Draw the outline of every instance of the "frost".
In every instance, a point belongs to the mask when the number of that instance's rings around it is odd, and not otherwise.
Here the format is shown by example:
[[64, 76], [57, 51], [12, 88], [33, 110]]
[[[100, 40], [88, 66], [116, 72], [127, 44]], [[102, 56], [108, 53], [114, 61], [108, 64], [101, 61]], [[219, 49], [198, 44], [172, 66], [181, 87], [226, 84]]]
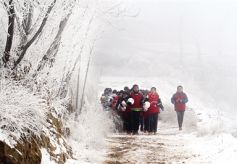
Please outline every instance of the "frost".
[[39, 97], [31, 93], [26, 89], [13, 83], [7, 82], [4, 88], [0, 92], [0, 105], [1, 103], [0, 111], [1, 115], [0, 116], [0, 126], [2, 133], [8, 136], [8, 137], [13, 136], [18, 140], [22, 137], [27, 137], [33, 135], [40, 136], [42, 130], [47, 124], [46, 119], [47, 107], [43, 100]]

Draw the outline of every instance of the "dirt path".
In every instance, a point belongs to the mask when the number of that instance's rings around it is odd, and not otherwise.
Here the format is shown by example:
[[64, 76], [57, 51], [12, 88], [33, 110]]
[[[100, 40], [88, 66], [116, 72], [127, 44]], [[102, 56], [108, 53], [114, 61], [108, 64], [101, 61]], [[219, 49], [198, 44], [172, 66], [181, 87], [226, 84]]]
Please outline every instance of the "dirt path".
[[109, 149], [106, 161], [103, 163], [108, 164], [115, 164], [134, 163], [138, 164], [149, 163], [159, 164], [180, 163], [208, 163], [206, 162], [202, 162], [199, 155], [188, 152], [185, 148], [186, 140], [182, 140], [182, 134], [175, 129], [170, 129], [165, 131], [164, 131], [154, 135], [141, 134], [136, 136], [120, 135], [113, 135], [108, 138], [107, 141]]

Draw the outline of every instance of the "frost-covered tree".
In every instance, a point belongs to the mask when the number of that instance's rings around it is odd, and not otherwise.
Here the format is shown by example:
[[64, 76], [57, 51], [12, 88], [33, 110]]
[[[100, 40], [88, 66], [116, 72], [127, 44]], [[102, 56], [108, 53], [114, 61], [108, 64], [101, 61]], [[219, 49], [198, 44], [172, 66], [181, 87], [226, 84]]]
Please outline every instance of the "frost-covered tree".
[[[8, 31], [6, 45], [4, 54], [2, 58], [4, 63], [9, 65], [13, 70], [17, 67], [24, 57], [27, 51], [39, 38], [44, 30], [45, 25], [46, 26], [49, 16], [53, 12], [53, 8], [57, 5], [61, 5], [63, 9], [64, 13], [63, 17], [59, 25], [58, 33], [55, 38], [47, 53], [42, 60], [46, 60], [48, 55], [51, 54], [53, 49], [57, 49], [58, 44], [62, 33], [70, 16], [73, 6], [76, 1], [59, 1], [57, 4], [57, 0], [48, 1], [28, 0], [19, 1], [15, 0], [6, 0], [1, 3], [7, 12], [6, 16], [9, 16], [8, 23]], [[12, 48], [13, 40], [15, 37], [15, 47]], [[42, 69], [43, 62], [42, 61], [38, 70]], [[9, 61], [11, 57], [13, 61]], [[47, 23], [50, 24], [50, 22]]]
[[[42, 17], [41, 20], [42, 21], [36, 21], [36, 23], [40, 22], [40, 23], [39, 27], [32, 25], [32, 19], [33, 14], [34, 6], [36, 6], [34, 1], [25, 0], [23, 4], [19, 4], [19, 10], [22, 10], [21, 14], [21, 18], [20, 20], [20, 16], [16, 15], [18, 22], [18, 27], [20, 32], [21, 40], [21, 41], [19, 45], [19, 49], [17, 50], [17, 54], [18, 58], [14, 62], [14, 69], [20, 63], [29, 47], [30, 47], [41, 33], [44, 27], [53, 8], [55, 6], [56, 0], [53, 0], [49, 6], [48, 6], [46, 11], [45, 11], [43, 16], [39, 15]], [[41, 6], [38, 1], [37, 6]]]
[[2, 58], [3, 62], [6, 64], [9, 60], [10, 55], [10, 51], [12, 46], [14, 31], [15, 17], [15, 12], [13, 0], [9, 0], [8, 4], [7, 2], [2, 2], [2, 4], [5, 8], [7, 12], [8, 16], [8, 22], [7, 39], [5, 48], [3, 57]]

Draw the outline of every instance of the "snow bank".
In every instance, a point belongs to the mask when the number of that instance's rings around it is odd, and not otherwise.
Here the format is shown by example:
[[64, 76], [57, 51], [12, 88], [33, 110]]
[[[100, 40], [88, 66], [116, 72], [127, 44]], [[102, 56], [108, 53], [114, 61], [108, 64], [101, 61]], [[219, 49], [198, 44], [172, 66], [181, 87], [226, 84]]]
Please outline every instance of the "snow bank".
[[47, 126], [46, 117], [47, 107], [44, 100], [37, 96], [31, 93], [25, 88], [9, 81], [5, 81], [1, 80], [1, 84], [2, 84], [0, 92], [0, 105], [1, 103], [0, 114], [1, 112], [0, 118], [1, 136], [6, 136], [0, 139], [13, 146], [15, 142], [9, 141], [7, 140], [11, 140], [13, 136], [17, 140], [21, 139], [21, 137], [25, 137], [29, 136], [33, 134], [39, 137], [41, 133], [44, 126]]
[[70, 125], [71, 131], [71, 135], [69, 139], [68, 139], [70, 144], [72, 147], [76, 160], [68, 160], [67, 163], [76, 163], [80, 162], [91, 163], [98, 163], [102, 161], [104, 156], [105, 156], [105, 139], [107, 134], [111, 132], [114, 127], [113, 126], [113, 121], [108, 118], [107, 114], [103, 111], [101, 107], [96, 105], [86, 105], [83, 111], [78, 117], [76, 122], [73, 117], [68, 123]]
[[194, 136], [196, 135], [190, 134], [181, 134], [182, 139], [186, 141], [185, 147], [187, 151], [191, 152], [195, 152], [199, 154], [203, 161], [206, 161], [206, 163], [212, 163], [219, 164], [226, 163], [235, 164], [237, 160], [237, 155], [236, 157], [237, 151], [237, 140], [232, 135], [224, 133], [216, 135], [211, 134], [200, 137], [198, 137]]

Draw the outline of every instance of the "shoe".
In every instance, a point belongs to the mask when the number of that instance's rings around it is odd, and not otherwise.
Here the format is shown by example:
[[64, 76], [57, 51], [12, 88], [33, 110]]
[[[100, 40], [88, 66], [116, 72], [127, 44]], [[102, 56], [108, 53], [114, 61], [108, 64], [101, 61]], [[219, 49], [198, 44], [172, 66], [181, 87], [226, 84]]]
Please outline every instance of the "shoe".
[[179, 127], [180, 132], [182, 129], [182, 127]]
[[132, 135], [138, 135], [138, 132], [133, 132]]

